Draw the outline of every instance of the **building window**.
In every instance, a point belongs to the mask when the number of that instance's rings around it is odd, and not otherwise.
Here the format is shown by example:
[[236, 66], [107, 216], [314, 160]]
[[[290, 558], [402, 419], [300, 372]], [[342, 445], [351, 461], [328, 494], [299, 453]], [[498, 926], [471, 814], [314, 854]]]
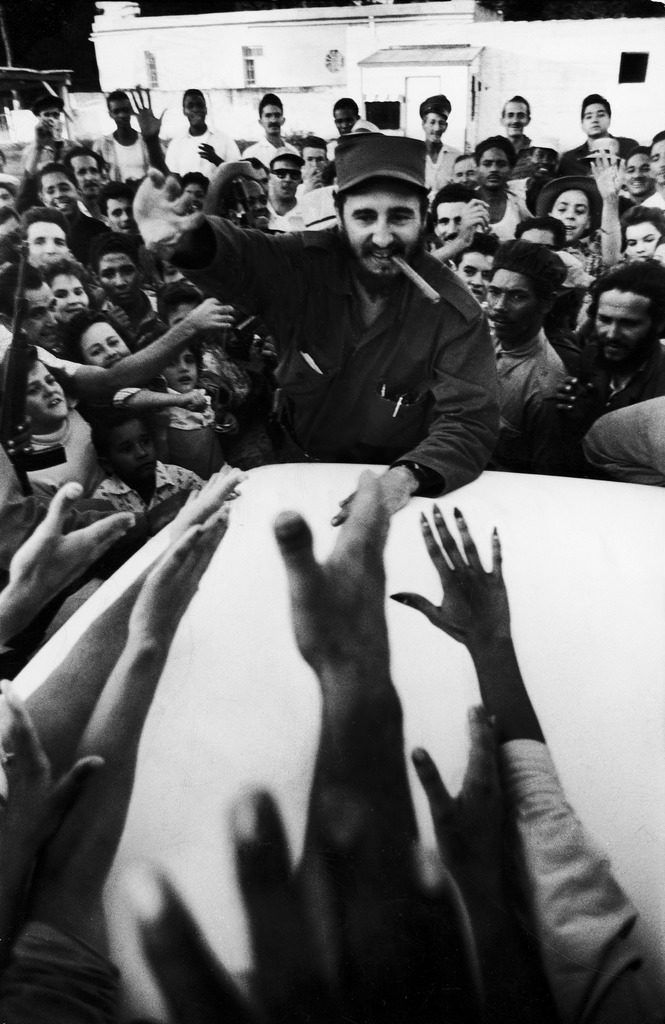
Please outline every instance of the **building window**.
[[244, 83], [246, 87], [253, 86], [256, 84], [256, 77], [255, 58], [263, 56], [263, 47], [255, 47], [243, 46], [242, 51], [244, 66]]
[[159, 88], [159, 83], [156, 59], [153, 53], [144, 50], [144, 55], [147, 79], [148, 84], [148, 88], [153, 89]]
[[328, 71], [332, 73], [338, 73], [344, 68], [344, 56], [338, 49], [332, 49], [327, 52], [325, 59], [325, 65]]
[[619, 84], [626, 83], [642, 83], [646, 81], [649, 54], [641, 52], [622, 52], [620, 60], [619, 76], [618, 78]]
[[366, 118], [380, 129], [385, 130], [398, 130], [400, 127], [400, 105], [399, 101], [377, 101], [366, 103]]

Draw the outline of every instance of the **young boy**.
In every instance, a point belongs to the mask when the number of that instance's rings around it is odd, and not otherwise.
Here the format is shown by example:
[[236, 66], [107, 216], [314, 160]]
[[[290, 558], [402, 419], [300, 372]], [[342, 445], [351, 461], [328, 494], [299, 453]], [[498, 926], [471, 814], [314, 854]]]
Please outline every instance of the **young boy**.
[[172, 502], [174, 515], [190, 492], [200, 490], [204, 482], [196, 474], [179, 466], [164, 464], [157, 460], [150, 422], [146, 416], [131, 410], [120, 410], [112, 412], [93, 426], [92, 439], [101, 465], [108, 475], [95, 490], [93, 497], [106, 499], [119, 511], [128, 511], [140, 514], [156, 508], [169, 499], [183, 498]]

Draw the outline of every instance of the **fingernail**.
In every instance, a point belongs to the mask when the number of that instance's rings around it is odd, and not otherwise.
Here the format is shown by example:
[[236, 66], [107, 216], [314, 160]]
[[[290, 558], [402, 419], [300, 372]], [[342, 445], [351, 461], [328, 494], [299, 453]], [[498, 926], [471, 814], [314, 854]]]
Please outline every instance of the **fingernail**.
[[394, 595], [390, 595], [390, 599], [407, 606], [410, 604], [409, 598], [404, 595], [400, 594], [396, 594]]
[[458, 519], [463, 518], [463, 516], [460, 510], [456, 507], [453, 509], [454, 517]]
[[153, 870], [143, 863], [130, 867], [125, 874], [125, 885], [133, 907], [138, 918], [146, 924], [156, 923], [163, 915], [165, 908], [162, 889], [158, 883]]
[[257, 794], [252, 794], [240, 800], [232, 810], [232, 827], [237, 840], [242, 843], [251, 843], [256, 842], [260, 829], [260, 817], [259, 798]]
[[423, 748], [418, 747], [413, 749], [412, 754], [412, 760], [418, 764], [422, 764], [426, 762], [427, 757], [426, 752]]

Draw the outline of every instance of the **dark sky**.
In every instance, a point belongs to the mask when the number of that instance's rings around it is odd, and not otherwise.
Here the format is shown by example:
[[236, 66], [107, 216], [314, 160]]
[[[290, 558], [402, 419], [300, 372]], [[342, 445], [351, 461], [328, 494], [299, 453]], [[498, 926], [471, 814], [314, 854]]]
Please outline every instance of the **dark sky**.
[[[74, 91], [99, 90], [99, 82], [93, 46], [89, 41], [95, 10], [94, 0], [5, 0], [1, 4], [12, 54], [12, 63], [16, 66], [41, 69], [54, 68], [71, 68], [74, 72], [72, 87]], [[140, 0], [141, 11], [144, 16], [167, 14], [203, 13], [234, 9], [234, 3], [208, 2], [197, 3], [185, 2], [161, 2], [157, 0]], [[4, 46], [0, 46], [0, 66], [8, 63]]]

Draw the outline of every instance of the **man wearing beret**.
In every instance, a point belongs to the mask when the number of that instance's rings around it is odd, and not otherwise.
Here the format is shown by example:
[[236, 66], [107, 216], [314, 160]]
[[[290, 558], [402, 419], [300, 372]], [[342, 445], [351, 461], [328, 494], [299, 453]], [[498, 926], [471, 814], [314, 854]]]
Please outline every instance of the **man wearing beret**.
[[[496, 441], [498, 426], [495, 363], [486, 322], [479, 305], [453, 273], [424, 252], [426, 201], [424, 144], [417, 140], [373, 134], [343, 136], [337, 147], [337, 229], [272, 236], [238, 229], [220, 218], [182, 214], [176, 188], [155, 172], [141, 185], [135, 201], [135, 215], [146, 244], [174, 261], [207, 291], [262, 317], [276, 341], [279, 359], [276, 375], [282, 393], [284, 422], [300, 457], [329, 462], [388, 464], [381, 479], [385, 500], [391, 514], [407, 504], [412, 494], [433, 495], [451, 491], [473, 480], [485, 468]], [[419, 285], [392, 258], [399, 257], [422, 279]], [[334, 521], [345, 519], [344, 507]]]
[[421, 103], [419, 110], [425, 139], [426, 153], [426, 166], [425, 177], [426, 185], [431, 194], [453, 180], [455, 159], [461, 155], [459, 150], [444, 144], [443, 136], [447, 130], [452, 105], [445, 95], [439, 94], [428, 98]]
[[561, 419], [557, 406], [557, 392], [567, 376], [564, 365], [544, 333], [543, 323], [566, 276], [566, 269], [559, 257], [544, 246], [520, 240], [501, 243], [495, 254], [491, 281], [487, 289], [488, 311], [495, 335], [501, 421], [499, 441], [492, 459], [492, 468], [516, 472], [559, 474], [565, 473], [565, 460], [561, 430]]

